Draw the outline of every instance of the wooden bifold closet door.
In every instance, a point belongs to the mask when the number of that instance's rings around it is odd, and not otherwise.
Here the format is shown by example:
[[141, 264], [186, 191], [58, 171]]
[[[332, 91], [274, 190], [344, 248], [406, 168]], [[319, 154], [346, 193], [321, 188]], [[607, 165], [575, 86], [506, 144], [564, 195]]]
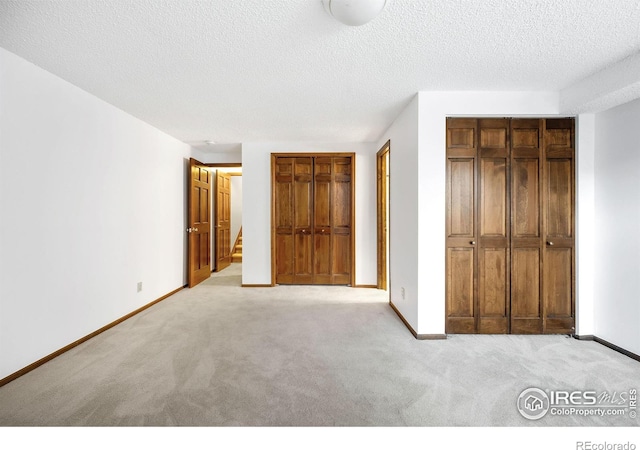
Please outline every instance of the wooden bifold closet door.
[[481, 119], [449, 118], [447, 123], [446, 300], [446, 332], [451, 333], [511, 333], [515, 334], [572, 333], [574, 328], [575, 294], [574, 283], [574, 119]]
[[352, 283], [353, 215], [353, 154], [307, 154], [301, 155], [272, 155], [272, 206], [274, 245], [274, 264], [275, 284], [312, 284], [347, 285]]

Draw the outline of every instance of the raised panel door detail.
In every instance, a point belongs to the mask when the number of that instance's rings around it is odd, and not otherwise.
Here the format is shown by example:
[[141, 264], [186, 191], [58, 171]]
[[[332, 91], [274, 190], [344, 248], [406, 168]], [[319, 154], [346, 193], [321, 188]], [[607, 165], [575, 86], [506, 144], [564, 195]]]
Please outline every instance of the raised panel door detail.
[[512, 190], [513, 204], [513, 237], [535, 237], [539, 236], [539, 216], [540, 212], [539, 193], [539, 159], [515, 159], [512, 164], [512, 172], [513, 186]]
[[539, 128], [518, 128], [514, 127], [512, 131], [512, 149], [518, 149], [522, 148], [527, 149], [538, 149], [540, 145], [539, 140]]
[[475, 133], [475, 129], [471, 128], [449, 128], [447, 131], [447, 146], [451, 148], [461, 148], [465, 149], [474, 148], [475, 144], [474, 139]]
[[480, 251], [479, 293], [480, 297], [479, 306], [479, 312], [481, 317], [506, 317], [508, 305], [507, 272], [507, 250], [500, 248], [495, 249], [485, 248]]
[[448, 317], [463, 318], [474, 318], [474, 248], [450, 248], [448, 251], [448, 272], [447, 313]]
[[480, 129], [480, 147], [490, 149], [504, 149], [508, 147], [507, 136], [507, 130], [504, 128], [486, 128], [484, 127]]
[[547, 209], [547, 235], [557, 237], [572, 237], [572, 224], [573, 220], [572, 213], [573, 209], [572, 192], [573, 188], [572, 177], [573, 164], [571, 159], [549, 159], [547, 162], [547, 197], [546, 201]]
[[295, 259], [294, 256], [294, 241], [292, 233], [282, 234], [277, 232], [275, 237], [276, 241], [276, 247], [277, 251], [276, 258], [276, 273], [278, 278], [279, 276], [278, 282], [282, 281], [284, 276], [289, 283], [293, 277], [294, 271], [293, 263]]
[[540, 318], [540, 249], [528, 248], [513, 249], [512, 256], [511, 301], [511, 313], [513, 317], [522, 318]]
[[561, 128], [557, 129], [548, 129], [546, 136], [546, 144], [550, 147], [572, 147], [571, 129], [567, 128]]
[[505, 159], [494, 159], [482, 158], [480, 164], [480, 215], [481, 219], [480, 224], [480, 236], [492, 236], [507, 237], [507, 178], [506, 171], [507, 165]]
[[545, 276], [545, 317], [572, 317], [572, 280], [573, 276], [572, 271], [572, 248], [556, 248], [554, 249], [547, 249], [545, 256], [545, 264], [544, 268]]
[[333, 281], [337, 284], [344, 284], [348, 283], [351, 269], [351, 237], [348, 235], [343, 235], [337, 234], [332, 237], [333, 241], [332, 246], [332, 276], [336, 279]]
[[449, 161], [449, 218], [448, 222], [449, 226], [448, 235], [451, 237], [457, 236], [470, 237], [474, 235], [474, 198], [475, 194], [474, 183], [474, 159], [454, 159]]

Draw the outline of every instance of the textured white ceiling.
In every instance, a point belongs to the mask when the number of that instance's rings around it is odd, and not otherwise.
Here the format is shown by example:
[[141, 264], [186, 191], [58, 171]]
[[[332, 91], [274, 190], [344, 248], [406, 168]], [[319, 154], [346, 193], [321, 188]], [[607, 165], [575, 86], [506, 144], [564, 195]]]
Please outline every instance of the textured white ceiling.
[[376, 140], [418, 90], [562, 90], [626, 57], [640, 51], [640, 0], [388, 0], [387, 8], [377, 19], [361, 27], [346, 27], [326, 14], [319, 0], [0, 0], [0, 46], [30, 61], [185, 142], [195, 143], [209, 139], [222, 143], [257, 141], [367, 141]]

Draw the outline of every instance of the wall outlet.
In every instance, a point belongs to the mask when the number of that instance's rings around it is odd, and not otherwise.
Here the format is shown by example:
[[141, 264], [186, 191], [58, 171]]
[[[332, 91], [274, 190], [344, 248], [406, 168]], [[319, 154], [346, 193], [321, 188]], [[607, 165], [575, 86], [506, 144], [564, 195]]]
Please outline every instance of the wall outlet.
[[403, 287], [401, 287], [401, 295], [402, 299], [405, 299], [405, 288]]
[[142, 290], [142, 282], [138, 282], [137, 285], [137, 292], [141, 292]]

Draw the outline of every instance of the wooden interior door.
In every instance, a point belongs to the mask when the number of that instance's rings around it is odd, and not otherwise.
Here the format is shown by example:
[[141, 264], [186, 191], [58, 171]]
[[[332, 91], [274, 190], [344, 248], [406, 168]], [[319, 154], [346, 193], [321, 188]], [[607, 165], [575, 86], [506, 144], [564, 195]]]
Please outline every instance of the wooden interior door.
[[511, 244], [512, 263], [511, 294], [511, 333], [516, 334], [539, 334], [543, 332], [541, 295], [542, 287], [543, 250], [541, 212], [543, 166], [542, 161], [543, 119], [512, 119], [511, 124], [512, 148], [511, 166], [512, 170], [511, 184], [512, 202]]
[[477, 276], [478, 274], [477, 309], [478, 316], [477, 333], [503, 334], [509, 332], [510, 300], [509, 288], [510, 280], [510, 213], [509, 190], [510, 145], [510, 119], [480, 119], [478, 123], [478, 187], [477, 191], [478, 217], [478, 239], [476, 249], [478, 261]]
[[188, 236], [188, 286], [192, 287], [209, 278], [211, 272], [210, 261], [211, 255], [210, 234], [211, 226], [210, 222], [211, 186], [211, 174], [207, 167], [191, 157], [189, 165], [188, 178], [189, 189], [188, 194], [188, 226], [187, 230]]
[[353, 172], [352, 156], [342, 156], [334, 154], [309, 154], [311, 155], [272, 156], [272, 211], [274, 252], [273, 261], [273, 279], [275, 284], [350, 284], [353, 270], [352, 257], [353, 188], [352, 184]]
[[231, 234], [231, 175], [219, 170], [216, 173], [215, 196], [216, 200], [215, 209], [215, 270], [220, 271], [229, 266], [231, 262], [231, 249], [232, 251]]
[[446, 141], [447, 148], [446, 225], [446, 333], [476, 333], [477, 287], [476, 254], [477, 242], [476, 197], [477, 119], [448, 119]]
[[544, 133], [544, 162], [543, 217], [545, 234], [544, 238], [543, 303], [543, 333], [573, 333], [575, 324], [574, 316], [575, 308], [575, 213], [575, 185], [574, 164], [575, 142], [573, 119], [546, 119]]

